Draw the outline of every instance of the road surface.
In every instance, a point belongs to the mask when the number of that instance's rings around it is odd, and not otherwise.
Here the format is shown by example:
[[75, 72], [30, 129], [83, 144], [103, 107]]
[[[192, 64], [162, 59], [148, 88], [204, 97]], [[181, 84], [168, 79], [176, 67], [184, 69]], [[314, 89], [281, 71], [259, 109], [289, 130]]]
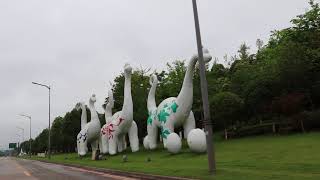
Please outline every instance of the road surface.
[[120, 176], [108, 174], [100, 172], [93, 171], [87, 170], [81, 168], [77, 168], [66, 166], [47, 163], [37, 161], [33, 161], [13, 158], [7, 157], [0, 157], [0, 180], [60, 180], [118, 180], [133, 180], [133, 178], [128, 178]]

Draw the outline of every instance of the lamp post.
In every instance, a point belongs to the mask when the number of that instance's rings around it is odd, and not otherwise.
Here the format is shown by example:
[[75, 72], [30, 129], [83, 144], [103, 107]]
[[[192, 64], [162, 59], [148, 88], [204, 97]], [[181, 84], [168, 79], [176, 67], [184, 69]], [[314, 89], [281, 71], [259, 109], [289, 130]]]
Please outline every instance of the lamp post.
[[48, 112], [49, 126], [48, 131], [49, 129], [48, 142], [48, 157], [50, 160], [51, 156], [51, 137], [50, 133], [51, 135], [50, 123], [51, 125], [50, 120], [50, 99], [51, 87], [48, 85], [43, 84], [34, 82], [31, 83], [37, 85], [44, 87], [46, 87], [48, 89], [49, 95], [48, 93], [49, 97], [49, 101], [48, 105], [49, 103], [48, 108], [49, 108]]
[[29, 129], [29, 136], [30, 134], [29, 141], [29, 155], [31, 159], [31, 116], [26, 115], [22, 114], [19, 114], [19, 116], [25, 117], [29, 119], [30, 124]]
[[24, 128], [17, 126], [15, 127], [21, 130], [22, 130], [22, 137], [21, 135], [22, 139], [22, 143], [24, 140]]
[[209, 106], [208, 95], [207, 82], [205, 72], [205, 66], [203, 58], [203, 54], [201, 38], [199, 22], [197, 6], [196, 0], [192, 0], [193, 6], [194, 17], [195, 25], [196, 37], [197, 41], [197, 45], [199, 60], [198, 59], [200, 70], [200, 74], [201, 92], [203, 105], [204, 115], [204, 121], [206, 137], [207, 148], [208, 160], [209, 173], [213, 174], [215, 172], [216, 168], [215, 160], [215, 156], [213, 144], [212, 131], [212, 124], [210, 116]]
[[20, 134], [16, 134], [16, 135], [18, 138], [18, 148], [17, 146], [18, 150], [20, 149], [21, 135]]

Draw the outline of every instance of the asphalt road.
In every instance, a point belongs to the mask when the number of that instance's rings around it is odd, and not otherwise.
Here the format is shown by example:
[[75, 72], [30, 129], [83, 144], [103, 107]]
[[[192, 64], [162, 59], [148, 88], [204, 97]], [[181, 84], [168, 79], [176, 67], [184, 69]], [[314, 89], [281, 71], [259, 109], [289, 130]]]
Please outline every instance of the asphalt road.
[[33, 161], [13, 158], [5, 157], [0, 157], [0, 180], [60, 180], [107, 180], [133, 180], [133, 178], [128, 178], [94, 171], [86, 170], [81, 168], [77, 168], [47, 163], [37, 161]]

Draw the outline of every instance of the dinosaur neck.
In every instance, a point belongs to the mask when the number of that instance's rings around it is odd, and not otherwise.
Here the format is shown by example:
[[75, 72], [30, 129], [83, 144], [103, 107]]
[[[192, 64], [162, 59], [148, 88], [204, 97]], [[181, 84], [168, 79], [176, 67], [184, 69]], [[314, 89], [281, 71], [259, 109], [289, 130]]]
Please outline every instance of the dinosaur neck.
[[197, 59], [195, 58], [191, 58], [186, 71], [182, 87], [179, 94], [177, 98], [177, 102], [180, 104], [183, 103], [183, 104], [187, 103], [191, 105], [192, 105], [193, 95], [193, 75], [195, 66]]
[[127, 74], [129, 75], [125, 75], [125, 79], [124, 94], [124, 100], [122, 110], [122, 114], [127, 117], [123, 119], [127, 119], [126, 118], [132, 119], [133, 113], [133, 107], [131, 91], [131, 74]]
[[108, 104], [107, 103], [105, 110], [105, 117], [107, 121], [107, 118], [112, 117], [112, 106], [111, 106]]
[[149, 111], [152, 109], [157, 107], [156, 104], [155, 97], [155, 93], [157, 85], [157, 83], [152, 83], [152, 85], [149, 92], [148, 97], [147, 103], [147, 107]]
[[82, 107], [81, 120], [81, 128], [82, 130], [87, 123], [87, 116], [86, 107], [84, 107], [83, 109]]
[[99, 121], [98, 114], [95, 108], [94, 104], [95, 103], [91, 101], [90, 100], [89, 105], [91, 116], [91, 121]]

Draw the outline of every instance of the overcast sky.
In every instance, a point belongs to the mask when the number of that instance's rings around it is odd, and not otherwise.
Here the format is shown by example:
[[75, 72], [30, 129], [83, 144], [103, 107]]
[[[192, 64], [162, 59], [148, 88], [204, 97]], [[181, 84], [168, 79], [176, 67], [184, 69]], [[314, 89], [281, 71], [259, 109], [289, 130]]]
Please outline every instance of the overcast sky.
[[[140, 67], [163, 68], [165, 63], [178, 59], [187, 59], [196, 52], [196, 45], [191, 0], [25, 0], [0, 0], [0, 80], [1, 84], [0, 93], [0, 149], [7, 148], [9, 142], [15, 142], [19, 140], [18, 134], [22, 133], [16, 126], [25, 128], [24, 139], [29, 138], [29, 122], [16, 114], [24, 113], [32, 116], [32, 134], [33, 138], [48, 126], [48, 94], [47, 89], [30, 84], [34, 81], [52, 85], [52, 120], [57, 116], [62, 116], [73, 108], [76, 102], [83, 101], [87, 102], [91, 94], [96, 93], [98, 100], [96, 106], [102, 114], [101, 104], [107, 93], [109, 81], [121, 72], [125, 62], [131, 63], [133, 67]], [[230, 0], [226, 1], [210, 0], [198, 0], [198, 6], [203, 43], [213, 55], [221, 60], [224, 54], [234, 55], [240, 44], [245, 41], [251, 46], [251, 50], [255, 52], [255, 42], [257, 38], [267, 41], [271, 30], [286, 28], [290, 25], [289, 21], [297, 15], [305, 12], [308, 7], [308, 0]]]

